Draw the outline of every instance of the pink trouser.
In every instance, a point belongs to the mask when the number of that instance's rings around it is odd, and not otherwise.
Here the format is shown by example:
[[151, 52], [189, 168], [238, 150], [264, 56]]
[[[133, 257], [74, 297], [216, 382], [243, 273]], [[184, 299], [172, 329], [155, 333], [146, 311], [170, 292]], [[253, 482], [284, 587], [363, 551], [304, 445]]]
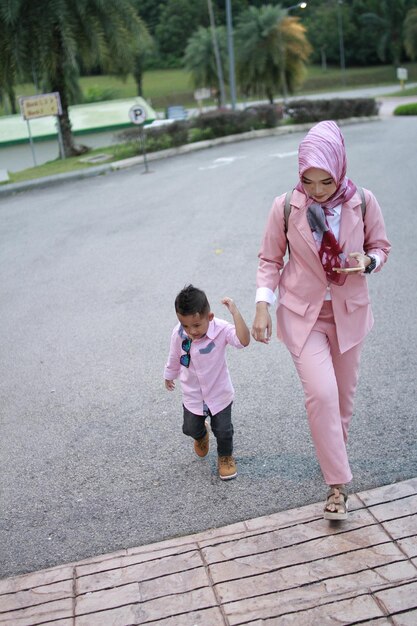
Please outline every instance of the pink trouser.
[[346, 448], [349, 426], [353, 411], [354, 396], [357, 385], [362, 342], [340, 355], [331, 301], [325, 301], [318, 318], [299, 357], [291, 354], [303, 386], [305, 397], [305, 402], [310, 428], [318, 459], [325, 482], [329, 485], [349, 483], [352, 479]]

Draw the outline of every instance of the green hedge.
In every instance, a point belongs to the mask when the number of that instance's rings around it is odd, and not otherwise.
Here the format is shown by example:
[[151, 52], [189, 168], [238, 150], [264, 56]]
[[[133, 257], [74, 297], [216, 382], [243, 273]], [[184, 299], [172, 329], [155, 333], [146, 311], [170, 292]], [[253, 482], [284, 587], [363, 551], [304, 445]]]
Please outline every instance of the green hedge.
[[294, 123], [300, 123], [317, 122], [330, 119], [336, 120], [354, 117], [373, 116], [378, 114], [379, 106], [375, 99], [371, 98], [362, 98], [342, 99], [336, 98], [334, 99], [313, 100], [305, 99], [291, 101], [287, 103], [285, 111]]
[[[146, 128], [146, 152], [152, 152], [180, 146], [189, 143], [266, 128], [273, 128], [279, 125], [284, 118], [284, 111], [282, 107], [277, 105], [264, 104], [250, 107], [244, 110], [214, 110], [187, 120], [179, 121], [153, 128]], [[306, 99], [288, 102], [285, 109], [287, 123], [312, 123], [328, 119], [342, 119], [351, 117], [370, 116], [378, 114], [378, 104], [373, 98], [359, 98], [353, 99], [311, 100]], [[142, 151], [139, 128], [135, 127], [118, 134], [116, 140], [129, 144], [129, 149], [138, 155]]]
[[408, 104], [401, 105], [397, 107], [396, 107], [394, 111], [394, 115], [402, 116], [417, 115], [417, 103], [410, 103]]

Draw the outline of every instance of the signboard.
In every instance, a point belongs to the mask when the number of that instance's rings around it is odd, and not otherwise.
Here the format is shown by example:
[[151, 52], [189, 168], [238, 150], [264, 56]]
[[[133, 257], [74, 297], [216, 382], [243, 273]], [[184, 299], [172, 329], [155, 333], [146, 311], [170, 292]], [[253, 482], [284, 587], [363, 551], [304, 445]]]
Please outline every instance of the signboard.
[[135, 104], [130, 108], [129, 113], [129, 118], [133, 124], [141, 125], [144, 124], [147, 118], [147, 112], [144, 106], [139, 104]]
[[408, 78], [408, 70], [405, 68], [398, 67], [397, 70], [397, 76], [398, 80], [407, 80]]
[[50, 116], [57, 116], [62, 114], [62, 110], [59, 92], [51, 92], [53, 93], [34, 95], [36, 96], [20, 97], [19, 102], [22, 116], [25, 120], [29, 120], [41, 117]]
[[200, 100], [207, 99], [211, 97], [211, 90], [208, 88], [201, 88], [196, 90], [195, 89], [194, 96], [195, 100]]

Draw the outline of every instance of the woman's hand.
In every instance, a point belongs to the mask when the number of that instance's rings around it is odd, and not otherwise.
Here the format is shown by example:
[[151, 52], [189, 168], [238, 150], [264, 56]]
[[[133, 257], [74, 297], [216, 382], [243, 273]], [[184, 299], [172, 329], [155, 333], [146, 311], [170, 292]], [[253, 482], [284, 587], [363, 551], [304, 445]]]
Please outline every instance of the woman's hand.
[[169, 391], [173, 391], [175, 388], [175, 383], [173, 380], [169, 380], [165, 379], [164, 381], [165, 385], [165, 388]]
[[264, 343], [269, 343], [272, 333], [272, 322], [267, 303], [265, 302], [258, 302], [256, 306], [256, 313], [254, 321], [252, 326], [252, 330], [251, 334], [256, 341]]
[[353, 258], [357, 261], [358, 265], [354, 267], [340, 268], [332, 268], [337, 273], [352, 273], [359, 272], [363, 273], [368, 265], [372, 262], [368, 255], [358, 252], [354, 252], [347, 255], [351, 258]]

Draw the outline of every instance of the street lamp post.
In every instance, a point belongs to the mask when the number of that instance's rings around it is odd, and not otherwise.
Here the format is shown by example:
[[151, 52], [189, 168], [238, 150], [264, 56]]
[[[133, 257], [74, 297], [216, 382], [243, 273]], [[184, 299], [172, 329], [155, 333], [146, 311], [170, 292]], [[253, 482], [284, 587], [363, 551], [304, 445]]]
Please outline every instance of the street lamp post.
[[[281, 55], [282, 59], [281, 64], [281, 79], [283, 95], [283, 102], [285, 106], [288, 98], [288, 88], [287, 84], [285, 68], [286, 62], [286, 56], [285, 43], [281, 34]], [[298, 3], [289, 7], [285, 8], [287, 14], [292, 10], [298, 8], [305, 9], [307, 6], [307, 2], [298, 2]]]
[[228, 51], [229, 63], [229, 79], [231, 102], [233, 111], [236, 107], [236, 93], [235, 70], [234, 52], [233, 39], [233, 32], [232, 17], [231, 0], [226, 0], [226, 10], [227, 32]]
[[341, 10], [339, 5], [343, 4], [343, 0], [336, 0], [337, 6], [338, 33], [339, 37], [340, 64], [341, 70], [341, 81], [344, 86], [346, 82], [345, 67], [345, 54], [344, 45], [343, 26], [343, 22]]
[[220, 96], [220, 106], [224, 108], [225, 102], [225, 91], [223, 74], [221, 58], [218, 44], [216, 31], [215, 26], [214, 13], [213, 11], [212, 0], [207, 0], [210, 23], [211, 32], [216, 63], [219, 84]]

